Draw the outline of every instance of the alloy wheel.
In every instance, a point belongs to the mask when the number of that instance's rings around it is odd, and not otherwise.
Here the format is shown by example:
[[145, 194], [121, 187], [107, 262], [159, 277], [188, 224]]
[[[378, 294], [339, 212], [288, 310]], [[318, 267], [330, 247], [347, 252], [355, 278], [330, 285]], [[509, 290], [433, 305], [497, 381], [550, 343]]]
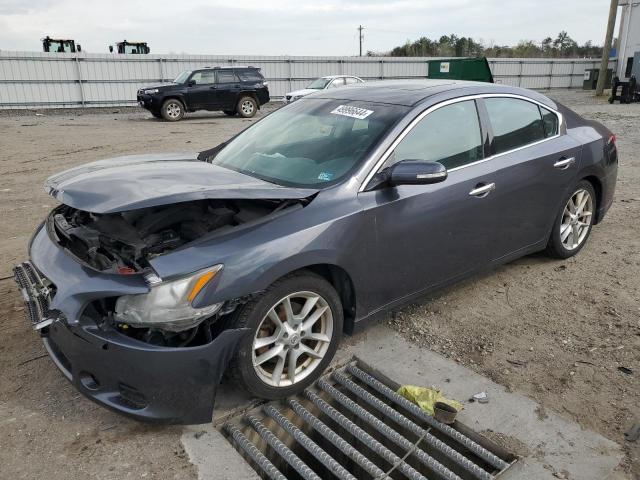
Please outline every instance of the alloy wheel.
[[178, 104], [174, 102], [170, 103], [166, 106], [166, 112], [169, 117], [173, 118], [177, 118], [180, 116], [181, 112], [181, 106]]
[[593, 213], [593, 199], [591, 193], [584, 189], [580, 189], [575, 192], [568, 201], [564, 209], [560, 227], [560, 239], [564, 247], [568, 250], [573, 250], [579, 247], [586, 237], [592, 225]]
[[244, 115], [251, 115], [254, 111], [254, 106], [253, 102], [249, 100], [246, 100], [242, 102], [241, 107], [241, 111], [242, 111]]
[[329, 303], [321, 296], [311, 291], [302, 291], [287, 295], [271, 307], [260, 323], [253, 341], [252, 350], [252, 359], [254, 370], [262, 382], [273, 387], [286, 387], [296, 384], [308, 376], [318, 367], [330, 346], [333, 335], [333, 316]]

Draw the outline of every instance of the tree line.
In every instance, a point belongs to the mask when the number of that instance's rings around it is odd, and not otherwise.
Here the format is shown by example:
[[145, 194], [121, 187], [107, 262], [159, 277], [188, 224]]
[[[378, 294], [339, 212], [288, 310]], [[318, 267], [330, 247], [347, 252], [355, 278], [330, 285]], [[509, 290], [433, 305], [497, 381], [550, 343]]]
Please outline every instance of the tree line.
[[532, 58], [568, 58], [572, 57], [593, 58], [599, 58], [602, 53], [602, 47], [595, 45], [590, 41], [580, 45], [568, 35], [567, 31], [561, 31], [556, 38], [547, 37], [540, 42], [529, 40], [521, 40], [516, 46], [498, 45], [492, 42], [487, 44], [481, 40], [477, 41], [469, 37], [460, 37], [454, 34], [441, 36], [439, 40], [422, 37], [415, 41], [407, 41], [404, 45], [395, 47], [390, 52], [367, 52], [367, 56], [386, 56], [409, 57], [419, 56], [430, 57], [478, 57], [482, 56], [491, 57], [515, 58], [519, 57]]

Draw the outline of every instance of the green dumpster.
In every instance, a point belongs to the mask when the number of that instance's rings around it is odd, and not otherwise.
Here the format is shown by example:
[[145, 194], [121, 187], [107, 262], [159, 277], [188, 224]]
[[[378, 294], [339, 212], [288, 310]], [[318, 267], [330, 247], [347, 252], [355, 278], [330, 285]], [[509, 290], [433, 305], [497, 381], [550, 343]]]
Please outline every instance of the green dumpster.
[[[583, 90], [596, 90], [597, 81], [599, 76], [599, 69], [586, 69], [584, 74], [583, 83]], [[611, 88], [613, 72], [612, 69], [607, 69], [607, 72], [605, 82], [605, 89]]]
[[428, 78], [433, 79], [450, 79], [476, 81], [494, 83], [493, 76], [490, 69], [489, 63], [485, 57], [479, 58], [457, 58], [432, 60], [428, 61]]

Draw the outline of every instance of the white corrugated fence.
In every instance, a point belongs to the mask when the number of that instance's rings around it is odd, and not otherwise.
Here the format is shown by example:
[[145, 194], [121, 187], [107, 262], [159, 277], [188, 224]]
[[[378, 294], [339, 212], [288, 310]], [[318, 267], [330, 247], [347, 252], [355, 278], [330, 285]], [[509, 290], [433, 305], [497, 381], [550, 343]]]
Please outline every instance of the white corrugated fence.
[[[427, 57], [331, 57], [168, 55], [153, 55], [21, 52], [0, 51], [0, 109], [131, 105], [136, 103], [136, 92], [141, 87], [170, 81], [182, 71], [208, 66], [251, 65], [259, 67], [268, 81], [272, 97], [281, 97], [288, 91], [303, 88], [313, 79], [323, 75], [338, 74], [357, 75], [365, 80], [426, 78], [428, 70]], [[573, 59], [491, 58], [489, 62], [496, 82], [504, 84], [536, 89], [581, 87], [585, 70], [598, 67], [599, 59]]]

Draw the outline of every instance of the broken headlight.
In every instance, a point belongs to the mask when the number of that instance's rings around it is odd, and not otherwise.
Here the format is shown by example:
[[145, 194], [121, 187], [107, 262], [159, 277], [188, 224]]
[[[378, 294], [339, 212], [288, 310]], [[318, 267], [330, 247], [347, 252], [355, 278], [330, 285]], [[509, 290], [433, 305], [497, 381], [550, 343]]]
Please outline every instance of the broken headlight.
[[137, 327], [152, 327], [170, 331], [179, 332], [197, 326], [203, 319], [216, 313], [223, 303], [212, 304], [201, 308], [192, 307], [192, 302], [203, 288], [219, 274], [223, 266], [221, 264], [176, 280], [156, 283], [151, 283], [149, 293], [143, 294], [120, 296], [116, 302], [115, 311], [115, 321]]

